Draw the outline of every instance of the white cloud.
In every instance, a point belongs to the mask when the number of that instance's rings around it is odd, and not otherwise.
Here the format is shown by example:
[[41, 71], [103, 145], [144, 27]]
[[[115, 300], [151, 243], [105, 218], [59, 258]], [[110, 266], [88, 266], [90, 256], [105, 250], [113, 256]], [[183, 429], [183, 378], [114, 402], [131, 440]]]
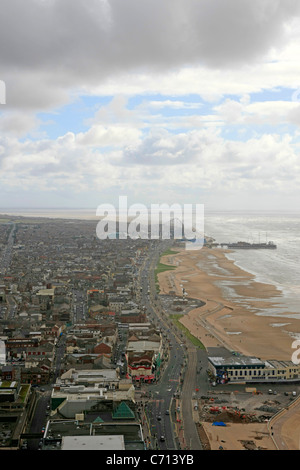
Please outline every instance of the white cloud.
[[97, 147], [128, 145], [137, 141], [140, 137], [140, 133], [138, 129], [132, 128], [125, 126], [117, 125], [113, 126], [105, 127], [101, 125], [95, 125], [89, 130], [85, 133], [78, 134], [76, 140], [79, 145]]
[[251, 139], [245, 142], [227, 141], [219, 134], [209, 129], [197, 130], [174, 136], [166, 131], [152, 134], [145, 140], [141, 140], [134, 146], [112, 152], [102, 153], [86, 146], [78, 147], [77, 142], [78, 137], [70, 133], [55, 141], [32, 142], [28, 141], [21, 143], [14, 139], [4, 140], [0, 143], [5, 150], [2, 154], [2, 162], [0, 176], [10, 186], [39, 187], [40, 191], [52, 188], [89, 189], [94, 190], [99, 187], [103, 190], [113, 184], [132, 193], [139, 188], [143, 197], [147, 198], [145, 191], [157, 196], [167, 190], [174, 191], [178, 188], [179, 192], [185, 188], [193, 192], [200, 188], [204, 190], [228, 191], [245, 190], [259, 188], [271, 191], [283, 191], [287, 184], [290, 191], [298, 191], [300, 176], [300, 165], [299, 158], [293, 147], [293, 141], [289, 135], [282, 137], [276, 134], [266, 135], [256, 139]]
[[[126, 190], [136, 197], [153, 202], [158, 198], [195, 197], [202, 190], [209, 199], [230, 194], [241, 202], [244, 195], [261, 191], [268, 195], [271, 204], [273, 194], [297, 193], [299, 185], [299, 135], [290, 125], [300, 126], [300, 104], [295, 91], [300, 89], [300, 32], [300, 2], [296, 0], [196, 0], [151, 0], [89, 0], [65, 1], [11, 0], [1, 5], [5, 12], [0, 18], [1, 79], [6, 82], [7, 102], [0, 117], [0, 195], [8, 191], [37, 191], [41, 196], [49, 191], [72, 198], [72, 193], [89, 192], [89, 202], [98, 194], [106, 195]], [[75, 101], [80, 95], [114, 97], [106, 106], [102, 105], [80, 130], [65, 122], [61, 137], [46, 139], [37, 111], [52, 111], [54, 123], [61, 106]], [[283, 89], [291, 90], [285, 100], [267, 101], [263, 92]], [[272, 133], [260, 136], [258, 126], [273, 125]], [[128, 109], [128, 99], [137, 95], [138, 99], [135, 109]], [[261, 93], [262, 102], [253, 101], [253, 93]], [[231, 131], [235, 124], [238, 130], [233, 138]], [[283, 124], [287, 130], [287, 135], [281, 135]], [[198, 103], [199, 97], [208, 103]]]
[[238, 124], [251, 126], [268, 125], [276, 126], [286, 124], [291, 124], [300, 125], [300, 103], [295, 101], [266, 101], [249, 103], [249, 101], [245, 102], [231, 99], [227, 99], [221, 105], [213, 107], [216, 114], [215, 118], [219, 118], [225, 124], [229, 125]]

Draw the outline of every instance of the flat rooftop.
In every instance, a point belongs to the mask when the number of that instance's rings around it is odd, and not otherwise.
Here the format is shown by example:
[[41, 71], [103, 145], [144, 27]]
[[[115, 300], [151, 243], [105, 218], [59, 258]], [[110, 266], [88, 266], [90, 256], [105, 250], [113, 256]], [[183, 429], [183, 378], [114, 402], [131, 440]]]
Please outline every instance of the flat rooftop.
[[[62, 380], [58, 380], [58, 384], [64, 381], [64, 380], [73, 379], [74, 383], [82, 381], [85, 382], [91, 382], [93, 383], [101, 381], [119, 381], [119, 377], [116, 369], [103, 369], [99, 370], [93, 369], [79, 370], [72, 368], [62, 374], [61, 379]], [[91, 356], [91, 354], [88, 355]]]
[[53, 296], [54, 294], [54, 288], [50, 289], [42, 289], [37, 292], [36, 295], [41, 296]]
[[121, 450], [125, 450], [124, 435], [108, 435], [106, 436], [66, 436], [62, 438], [61, 450]]
[[160, 348], [160, 342], [149, 341], [147, 340], [144, 340], [140, 341], [132, 341], [128, 342], [127, 351], [137, 351], [135, 352], [144, 351], [158, 351]]
[[265, 367], [265, 362], [260, 359], [256, 357], [245, 356], [240, 354], [236, 353], [230, 351], [225, 348], [208, 348], [208, 359], [214, 366], [218, 367], [225, 366], [229, 367], [240, 366], [258, 366]]
[[288, 368], [293, 369], [298, 369], [299, 366], [294, 363], [291, 361], [285, 361], [271, 360], [267, 360], [269, 361], [265, 361], [266, 366], [271, 368], [280, 369], [284, 369]]
[[[121, 422], [109, 424], [107, 423], [93, 423], [100, 415], [104, 418], [103, 414], [97, 412], [87, 413], [84, 422], [79, 422], [75, 420], [50, 420], [47, 424], [44, 437], [44, 450], [50, 450], [59, 448], [65, 437], [83, 437], [87, 438], [92, 437], [101, 437], [105, 438], [115, 436], [123, 436], [125, 448], [125, 450], [144, 450], [144, 446], [143, 437], [140, 425], [136, 423], [127, 423]], [[106, 450], [104, 446], [102, 450]]]

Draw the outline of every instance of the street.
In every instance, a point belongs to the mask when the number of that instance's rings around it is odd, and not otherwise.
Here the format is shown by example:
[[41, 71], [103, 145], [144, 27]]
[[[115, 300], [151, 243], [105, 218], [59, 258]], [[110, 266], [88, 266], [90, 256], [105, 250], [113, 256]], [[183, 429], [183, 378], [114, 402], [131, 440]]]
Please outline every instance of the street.
[[[194, 450], [202, 448], [194, 421], [192, 417], [192, 400], [196, 382], [197, 372], [197, 349], [189, 346], [187, 354], [186, 347], [175, 326], [165, 314], [157, 296], [154, 280], [154, 270], [161, 254], [170, 246], [165, 243], [157, 246], [149, 253], [149, 257], [145, 262], [140, 274], [140, 282], [142, 289], [140, 295], [141, 304], [145, 306], [150, 319], [157, 325], [165, 339], [165, 348], [168, 339], [169, 351], [169, 360], [165, 371], [156, 385], [150, 385], [146, 387], [151, 393], [151, 400], [146, 407], [146, 411], [149, 422], [152, 449], [176, 449], [180, 443], [174, 431], [176, 427], [178, 432], [178, 422], [180, 422], [179, 429], [184, 429], [186, 445]], [[181, 398], [182, 408], [182, 414], [175, 406], [174, 401], [177, 396]]]

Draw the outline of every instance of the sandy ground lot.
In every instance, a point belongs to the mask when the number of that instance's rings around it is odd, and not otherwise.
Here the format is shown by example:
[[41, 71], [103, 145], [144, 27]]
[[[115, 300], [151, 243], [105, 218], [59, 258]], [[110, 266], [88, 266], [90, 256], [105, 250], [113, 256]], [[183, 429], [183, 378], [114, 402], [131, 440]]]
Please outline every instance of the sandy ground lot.
[[252, 447], [253, 446], [262, 450], [277, 450], [270, 436], [267, 428], [267, 424], [263, 423], [236, 424], [232, 423], [227, 423], [226, 427], [213, 426], [212, 423], [208, 423], [202, 423], [211, 446], [211, 450], [218, 450], [221, 445], [224, 450], [245, 450], [246, 443]]
[[[223, 250], [203, 248], [198, 251], [182, 251], [174, 255], [166, 255], [160, 259], [162, 263], [177, 266], [176, 270], [162, 272], [158, 276], [161, 294], [168, 294], [172, 291], [181, 296], [184, 289], [189, 297], [200, 299], [206, 302], [204, 306], [193, 310], [180, 320], [206, 347], [211, 346], [223, 345], [247, 355], [251, 355], [264, 359], [291, 360], [291, 356], [294, 351], [291, 346], [294, 339], [292, 335], [299, 332], [299, 320], [285, 317], [289, 312], [282, 312], [278, 305], [281, 299], [281, 292], [274, 286], [256, 282], [254, 276], [242, 270], [226, 257]], [[268, 314], [280, 313], [280, 316], [264, 316]]]

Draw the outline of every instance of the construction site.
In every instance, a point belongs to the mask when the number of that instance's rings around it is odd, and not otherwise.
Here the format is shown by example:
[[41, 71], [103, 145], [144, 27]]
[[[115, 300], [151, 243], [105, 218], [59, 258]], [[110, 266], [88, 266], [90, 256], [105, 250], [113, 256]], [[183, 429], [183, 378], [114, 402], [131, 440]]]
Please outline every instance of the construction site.
[[293, 398], [285, 393], [281, 393], [275, 396], [255, 389], [246, 387], [243, 391], [221, 391], [211, 392], [208, 397], [202, 396], [194, 406], [197, 410], [196, 420], [200, 439], [204, 450], [275, 450], [275, 445], [268, 425], [272, 417], [277, 413], [289, 406]]

